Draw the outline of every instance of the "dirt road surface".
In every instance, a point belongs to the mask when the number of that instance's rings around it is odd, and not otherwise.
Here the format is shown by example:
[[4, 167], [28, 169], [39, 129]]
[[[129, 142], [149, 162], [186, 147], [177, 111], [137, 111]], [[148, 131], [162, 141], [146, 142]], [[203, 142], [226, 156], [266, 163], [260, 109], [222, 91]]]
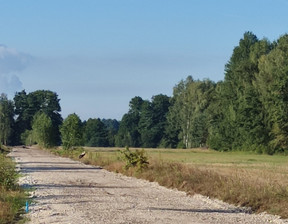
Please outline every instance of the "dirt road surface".
[[192, 223], [258, 223], [288, 223], [287, 220], [282, 220], [277, 217], [264, 214], [250, 214], [246, 212], [247, 210], [235, 207], [217, 200], [212, 200], [206, 197], [200, 195], [188, 196], [183, 192], [164, 188], [157, 184], [109, 172], [103, 169], [91, 166], [85, 165], [79, 162], [68, 159], [55, 156], [45, 151], [36, 149], [14, 148], [10, 155], [14, 158], [18, 165], [20, 170], [24, 175], [20, 180], [21, 185], [28, 186], [36, 190], [30, 194], [34, 201], [29, 208], [28, 216], [33, 224], [56, 223], [67, 224], [116, 223], [130, 224], [143, 223], [175, 223], [179, 224]]

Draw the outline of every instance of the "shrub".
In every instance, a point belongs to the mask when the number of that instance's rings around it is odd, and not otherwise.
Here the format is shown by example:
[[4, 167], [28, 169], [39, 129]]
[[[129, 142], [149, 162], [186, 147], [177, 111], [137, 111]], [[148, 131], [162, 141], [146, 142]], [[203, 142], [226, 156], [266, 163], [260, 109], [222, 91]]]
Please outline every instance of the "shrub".
[[137, 171], [141, 171], [146, 168], [147, 168], [149, 163], [145, 152], [144, 149], [140, 150], [141, 151], [137, 150], [134, 152], [130, 151], [128, 147], [124, 148], [126, 149], [120, 151], [121, 155], [122, 153], [122, 158], [126, 163], [127, 164], [123, 167], [127, 170], [131, 167], [136, 167], [137, 169]]
[[2, 154], [0, 154], [0, 185], [6, 189], [8, 190], [13, 188], [15, 185], [16, 180], [17, 178], [17, 174], [15, 171], [15, 166], [12, 161], [10, 161]]

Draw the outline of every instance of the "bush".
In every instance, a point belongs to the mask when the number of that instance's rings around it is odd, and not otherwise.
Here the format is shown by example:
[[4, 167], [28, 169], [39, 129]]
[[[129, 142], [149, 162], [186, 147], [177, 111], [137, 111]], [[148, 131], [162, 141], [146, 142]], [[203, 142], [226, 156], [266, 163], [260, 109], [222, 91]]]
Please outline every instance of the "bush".
[[126, 170], [130, 168], [131, 167], [136, 167], [137, 169], [137, 171], [141, 171], [146, 168], [147, 168], [149, 163], [145, 152], [143, 148], [141, 151], [137, 150], [135, 152], [131, 152], [127, 146], [125, 149], [126, 150], [121, 150], [120, 152], [122, 155], [123, 160], [127, 163], [126, 164], [124, 167]]
[[2, 154], [0, 154], [0, 185], [6, 189], [9, 190], [14, 188], [15, 186], [16, 181], [17, 177], [17, 173], [15, 171], [15, 166], [12, 161], [10, 161]]

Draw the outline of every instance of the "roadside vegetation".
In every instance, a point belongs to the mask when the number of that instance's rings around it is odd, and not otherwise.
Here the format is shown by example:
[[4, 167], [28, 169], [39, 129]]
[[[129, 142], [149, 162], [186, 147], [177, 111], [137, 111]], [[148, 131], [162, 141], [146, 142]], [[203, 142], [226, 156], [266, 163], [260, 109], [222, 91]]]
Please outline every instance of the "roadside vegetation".
[[26, 195], [25, 191], [18, 186], [17, 182], [18, 174], [15, 170], [15, 165], [10, 158], [6, 157], [6, 155], [9, 151], [4, 147], [2, 145], [0, 155], [0, 224], [7, 224], [24, 222], [24, 218], [23, 220], [20, 215], [24, 213], [24, 208], [26, 199]]
[[[188, 195], [201, 194], [212, 198], [216, 198], [235, 205], [249, 207], [251, 211], [256, 213], [265, 211], [271, 214], [278, 215], [284, 218], [288, 218], [288, 194], [287, 181], [288, 168], [287, 157], [281, 156], [258, 155], [254, 153], [244, 152], [219, 152], [210, 150], [196, 149], [187, 150], [147, 149], [142, 152], [147, 156], [148, 166], [140, 172], [137, 166], [130, 166], [127, 170], [127, 162], [121, 152], [126, 150], [122, 148], [86, 148], [88, 147], [71, 150], [56, 149], [51, 150], [56, 154], [78, 160], [78, 156], [85, 150], [87, 154], [80, 160], [84, 163], [103, 167], [108, 170], [126, 175], [157, 182], [161, 185], [187, 192]], [[136, 153], [136, 149], [130, 149], [129, 151]]]

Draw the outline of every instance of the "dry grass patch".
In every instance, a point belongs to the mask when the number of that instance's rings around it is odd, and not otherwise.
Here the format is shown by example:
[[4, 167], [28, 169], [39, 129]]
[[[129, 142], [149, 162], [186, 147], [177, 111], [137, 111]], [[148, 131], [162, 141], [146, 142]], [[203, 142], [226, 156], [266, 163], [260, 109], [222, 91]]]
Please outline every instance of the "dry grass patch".
[[0, 201], [0, 223], [8, 223], [12, 221], [13, 219], [13, 215], [11, 209], [12, 211], [11, 204], [6, 202]]
[[260, 183], [256, 181], [246, 181], [245, 176], [225, 176], [209, 169], [206, 170], [183, 164], [175, 163], [159, 163], [159, 161], [152, 161], [149, 169], [140, 174], [137, 174], [138, 177], [144, 178], [150, 181], [155, 181], [164, 186], [184, 191], [191, 195], [196, 193], [219, 199], [229, 203], [241, 206], [250, 207], [253, 212], [261, 212], [266, 211], [272, 214], [280, 215], [284, 218], [288, 218], [288, 192], [286, 187], [279, 185], [271, 185], [267, 183]]

